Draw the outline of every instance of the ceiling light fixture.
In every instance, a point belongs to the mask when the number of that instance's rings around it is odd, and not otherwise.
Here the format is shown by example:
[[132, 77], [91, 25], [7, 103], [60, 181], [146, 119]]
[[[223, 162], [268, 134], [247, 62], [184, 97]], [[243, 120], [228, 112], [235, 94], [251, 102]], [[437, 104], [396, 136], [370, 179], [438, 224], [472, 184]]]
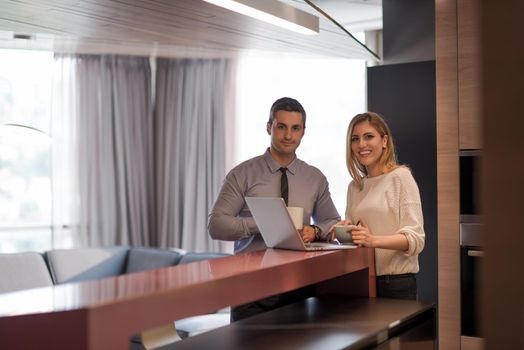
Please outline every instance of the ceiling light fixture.
[[264, 21], [302, 34], [311, 35], [319, 34], [319, 18], [309, 13], [296, 8], [292, 6], [278, 1], [260, 0], [203, 0], [209, 3]]

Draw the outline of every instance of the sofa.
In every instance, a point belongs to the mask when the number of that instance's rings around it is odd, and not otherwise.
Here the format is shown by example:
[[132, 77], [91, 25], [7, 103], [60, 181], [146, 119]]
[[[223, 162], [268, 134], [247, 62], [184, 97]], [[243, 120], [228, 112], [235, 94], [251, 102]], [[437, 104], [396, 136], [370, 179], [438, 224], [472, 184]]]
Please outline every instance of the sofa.
[[[170, 249], [118, 246], [103, 248], [54, 249], [43, 253], [31, 252], [8, 254], [0, 254], [0, 293], [10, 292], [25, 289], [52, 286], [57, 284], [78, 282], [115, 276], [123, 274], [145, 271], [203, 260], [223, 257], [229, 255], [221, 253], [205, 253], [189, 252], [179, 249]], [[198, 316], [176, 321], [176, 326], [171, 330], [176, 330], [176, 336], [172, 336], [170, 340], [177, 340], [225, 325], [229, 323], [229, 314], [227, 309], [214, 314]], [[132, 337], [130, 347], [134, 350], [155, 348], [146, 345], [144, 339], [150, 337], [143, 334]], [[152, 344], [164, 345], [165, 342], [153, 340]]]

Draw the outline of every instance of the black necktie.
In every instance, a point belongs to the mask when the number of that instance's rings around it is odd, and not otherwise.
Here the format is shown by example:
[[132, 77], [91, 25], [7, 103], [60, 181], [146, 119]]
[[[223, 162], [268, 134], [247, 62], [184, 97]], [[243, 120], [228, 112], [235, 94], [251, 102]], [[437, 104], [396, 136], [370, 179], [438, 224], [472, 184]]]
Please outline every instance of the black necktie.
[[285, 202], [286, 206], [288, 205], [288, 184], [287, 173], [286, 175], [287, 168], [283, 167], [282, 166], [279, 170], [282, 172], [281, 179], [281, 195]]

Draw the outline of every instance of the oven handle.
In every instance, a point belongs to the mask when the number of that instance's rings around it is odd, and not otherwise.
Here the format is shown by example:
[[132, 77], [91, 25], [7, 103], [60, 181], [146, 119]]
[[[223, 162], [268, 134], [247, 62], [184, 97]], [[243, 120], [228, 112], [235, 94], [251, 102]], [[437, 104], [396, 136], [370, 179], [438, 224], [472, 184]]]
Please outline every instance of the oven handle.
[[484, 252], [480, 250], [468, 250], [467, 253], [468, 256], [473, 257], [484, 257]]

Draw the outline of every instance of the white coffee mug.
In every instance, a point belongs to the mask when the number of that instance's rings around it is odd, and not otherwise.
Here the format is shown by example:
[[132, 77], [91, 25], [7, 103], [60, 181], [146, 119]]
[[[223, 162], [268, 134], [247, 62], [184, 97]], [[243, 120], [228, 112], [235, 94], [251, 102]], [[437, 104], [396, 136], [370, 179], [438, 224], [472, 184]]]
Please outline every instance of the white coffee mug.
[[304, 211], [303, 208], [299, 207], [287, 207], [287, 209], [295, 226], [297, 230], [301, 230], [303, 227], [303, 215]]

